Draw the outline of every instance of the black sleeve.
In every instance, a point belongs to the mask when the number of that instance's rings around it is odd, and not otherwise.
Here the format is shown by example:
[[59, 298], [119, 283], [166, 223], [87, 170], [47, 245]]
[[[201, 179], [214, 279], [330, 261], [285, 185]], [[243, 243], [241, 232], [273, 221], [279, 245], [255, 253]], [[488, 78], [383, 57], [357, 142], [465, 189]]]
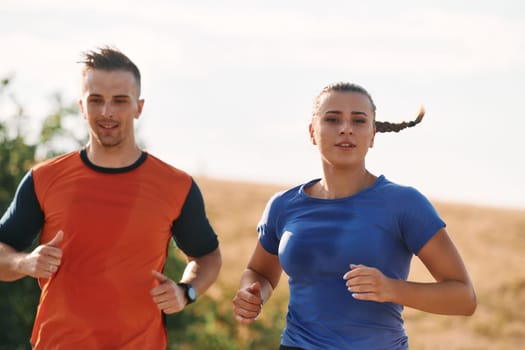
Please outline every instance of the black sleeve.
[[20, 251], [29, 248], [36, 237], [39, 233], [44, 222], [44, 214], [40, 207], [35, 191], [34, 184], [31, 171], [29, 171], [20, 182], [14, 197], [10, 205], [0, 220], [0, 241]]
[[192, 184], [183, 206], [179, 217], [173, 222], [172, 229], [172, 234], [176, 244], [186, 255], [193, 257], [200, 257], [210, 253], [217, 248], [219, 244], [216, 234], [210, 224], [206, 215], [203, 198], [199, 188], [192, 178]]

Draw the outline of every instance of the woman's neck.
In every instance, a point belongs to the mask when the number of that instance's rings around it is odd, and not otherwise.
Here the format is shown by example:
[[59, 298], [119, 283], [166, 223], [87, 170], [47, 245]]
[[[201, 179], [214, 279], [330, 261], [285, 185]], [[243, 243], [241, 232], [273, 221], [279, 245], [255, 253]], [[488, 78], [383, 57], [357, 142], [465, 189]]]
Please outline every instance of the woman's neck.
[[353, 169], [339, 170], [335, 171], [324, 169], [324, 174], [321, 180], [310, 188], [310, 195], [317, 198], [328, 199], [333, 199], [347, 197], [354, 195], [363, 190], [373, 185], [376, 181], [377, 177], [369, 172], [366, 168], [362, 168], [358, 169]]

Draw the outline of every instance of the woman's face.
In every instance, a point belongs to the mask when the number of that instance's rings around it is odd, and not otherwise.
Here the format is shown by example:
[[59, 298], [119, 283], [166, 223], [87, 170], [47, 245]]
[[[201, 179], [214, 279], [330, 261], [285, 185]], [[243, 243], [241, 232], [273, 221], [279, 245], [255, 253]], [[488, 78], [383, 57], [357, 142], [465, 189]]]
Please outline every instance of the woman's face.
[[373, 145], [375, 133], [375, 124], [373, 111], [369, 98], [364, 94], [357, 92], [339, 92], [331, 91], [323, 94], [319, 99], [318, 109], [313, 117], [309, 126], [310, 136], [314, 145], [318, 146], [324, 164], [339, 168], [349, 168], [364, 167], [366, 154]]

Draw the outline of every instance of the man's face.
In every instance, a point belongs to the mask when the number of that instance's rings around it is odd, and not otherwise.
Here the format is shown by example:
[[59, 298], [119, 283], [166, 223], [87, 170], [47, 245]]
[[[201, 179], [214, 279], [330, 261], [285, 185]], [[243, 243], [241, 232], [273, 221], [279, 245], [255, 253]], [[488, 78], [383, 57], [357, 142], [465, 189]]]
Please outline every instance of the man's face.
[[82, 81], [82, 96], [79, 102], [83, 116], [88, 124], [91, 144], [104, 147], [122, 147], [135, 146], [134, 129], [134, 120], [140, 116], [144, 101], [139, 99], [138, 92], [138, 86], [132, 73], [122, 70], [111, 71], [94, 69], [90, 69], [85, 72]]

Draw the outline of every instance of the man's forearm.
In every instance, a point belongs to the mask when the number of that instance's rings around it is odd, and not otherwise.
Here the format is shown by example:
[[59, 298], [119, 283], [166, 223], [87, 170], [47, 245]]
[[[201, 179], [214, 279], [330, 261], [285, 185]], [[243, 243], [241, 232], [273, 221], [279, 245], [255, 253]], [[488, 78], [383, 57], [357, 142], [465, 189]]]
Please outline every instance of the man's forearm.
[[181, 280], [182, 282], [191, 283], [196, 290], [198, 295], [202, 295], [216, 280], [222, 264], [222, 258], [218, 247], [216, 250], [202, 257], [196, 258], [191, 258], [185, 269]]
[[18, 262], [24, 257], [27, 253], [17, 251], [10, 246], [0, 242], [0, 281], [14, 281], [22, 278], [26, 276], [26, 275], [17, 271]]

